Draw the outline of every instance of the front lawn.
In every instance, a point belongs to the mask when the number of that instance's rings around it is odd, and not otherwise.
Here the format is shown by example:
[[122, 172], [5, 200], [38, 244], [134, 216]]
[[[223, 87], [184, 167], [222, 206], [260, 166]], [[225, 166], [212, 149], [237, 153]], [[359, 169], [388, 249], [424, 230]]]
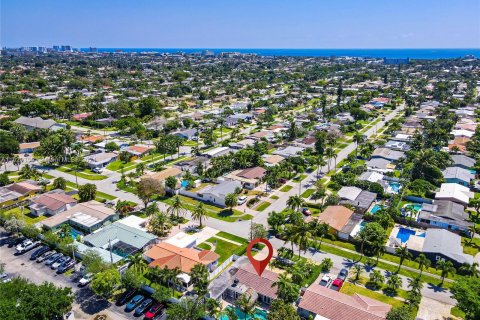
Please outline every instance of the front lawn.
[[286, 185], [284, 186], [280, 189], [278, 190], [282, 192], [287, 192], [291, 190], [291, 189], [294, 187], [290, 185]]
[[301, 196], [303, 198], [308, 198], [313, 194], [315, 190], [313, 189], [308, 189], [302, 193]]
[[403, 302], [395, 298], [389, 297], [383, 294], [370, 290], [366, 288], [355, 285], [348, 282], [345, 282], [341, 288], [340, 292], [344, 293], [348, 295], [352, 295], [356, 293], [373, 299], [378, 300], [387, 304], [392, 305], [395, 309], [404, 305]]
[[22, 217], [26, 225], [32, 225], [37, 223], [47, 218], [48, 217], [46, 217], [42, 215], [38, 217], [32, 214], [30, 214], [30, 210], [28, 208], [24, 208], [23, 213], [23, 218], [22, 215], [22, 211], [20, 207], [17, 207], [1, 213], [2, 217], [7, 219], [13, 217], [14, 215], [17, 219], [22, 220]]
[[[219, 264], [223, 263], [227, 259], [234, 254], [238, 253], [243, 250], [242, 246], [240, 246], [230, 242], [214, 237], [209, 238], [205, 241], [211, 243], [216, 246], [215, 247], [214, 253], [215, 252], [220, 255], [220, 257], [218, 263]], [[203, 249], [204, 248], [206, 248], [206, 246], [202, 247], [203, 243], [198, 246]]]
[[75, 170], [71, 168], [67, 165], [64, 166], [58, 167], [57, 166], [56, 170], [73, 175], [77, 174], [76, 175], [80, 178], [81, 178], [89, 180], [95, 180], [93, 181], [99, 180], [103, 180], [107, 178], [107, 176], [103, 175], [97, 174], [88, 169], [83, 169], [83, 170], [76, 173], [75, 172]]
[[266, 209], [267, 207], [271, 205], [271, 203], [266, 201], [264, 201], [259, 205], [257, 206], [255, 210], [260, 211], [260, 212]]
[[248, 244], [249, 241], [246, 239], [229, 233], [222, 231], [219, 232], [215, 235], [222, 238], [223, 238], [243, 244]]

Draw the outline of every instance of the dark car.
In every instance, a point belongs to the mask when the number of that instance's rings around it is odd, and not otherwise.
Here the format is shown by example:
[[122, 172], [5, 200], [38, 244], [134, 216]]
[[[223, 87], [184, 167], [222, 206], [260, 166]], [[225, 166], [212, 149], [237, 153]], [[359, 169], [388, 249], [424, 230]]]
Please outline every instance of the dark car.
[[136, 294], [125, 307], [124, 311], [126, 312], [130, 312], [134, 309], [144, 300], [144, 296], [140, 294]]
[[159, 315], [161, 315], [165, 307], [163, 304], [156, 302], [150, 308], [145, 314], [145, 319], [149, 320], [152, 319], [153, 319]]
[[343, 285], [343, 281], [342, 280], [337, 278], [338, 279], [335, 279], [330, 287], [330, 289], [337, 291], [341, 291], [339, 290], [341, 289]]
[[40, 256], [50, 250], [49, 246], [44, 246], [34, 251], [31, 255], [30, 260], [35, 260]]
[[310, 216], [312, 214], [310, 210], [307, 208], [303, 208], [302, 211], [303, 214], [307, 216]]
[[50, 265], [59, 259], [63, 257], [63, 254], [59, 253], [57, 253], [55, 254], [50, 257], [45, 261], [45, 265], [48, 266]]
[[65, 262], [61, 265], [58, 268], [57, 273], [59, 274], [63, 273], [72, 268], [75, 264], [76, 263], [74, 259], [70, 259], [72, 260]]
[[135, 289], [128, 289], [117, 299], [116, 304], [118, 306], [120, 306], [126, 303], [135, 295], [136, 291]]
[[137, 317], [138, 317], [147, 311], [149, 307], [153, 304], [154, 301], [151, 299], [149, 298], [145, 300], [135, 309], [134, 316]]
[[12, 238], [9, 243], [8, 246], [9, 248], [14, 247], [15, 247], [20, 244], [24, 241], [28, 239], [25, 237], [20, 237], [18, 238]]
[[339, 279], [343, 281], [345, 281], [347, 278], [349, 273], [347, 269], [343, 268], [344, 269], [341, 269], [337, 277], [337, 279]]
[[56, 254], [56, 251], [54, 250], [50, 250], [52, 251], [48, 251], [43, 254], [36, 259], [36, 262], [39, 263], [40, 263], [51, 257], [52, 255]]

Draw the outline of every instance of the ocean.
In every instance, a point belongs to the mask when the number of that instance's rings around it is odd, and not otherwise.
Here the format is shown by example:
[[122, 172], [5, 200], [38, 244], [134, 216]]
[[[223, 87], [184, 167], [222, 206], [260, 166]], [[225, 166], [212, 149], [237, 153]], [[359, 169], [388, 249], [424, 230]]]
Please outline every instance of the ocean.
[[[98, 48], [98, 52], [147, 52], [170, 53], [199, 53], [205, 50], [210, 50], [215, 53], [226, 52], [254, 53], [263, 56], [284, 56], [307, 57], [338, 57], [342, 56], [355, 57], [386, 58], [400, 58], [423, 59], [447, 59], [464, 57], [470, 54], [480, 59], [480, 48], [450, 49], [435, 48], [429, 49], [254, 49], [218, 48], [214, 49], [202, 48]], [[88, 51], [88, 48], [82, 48], [81, 51]]]

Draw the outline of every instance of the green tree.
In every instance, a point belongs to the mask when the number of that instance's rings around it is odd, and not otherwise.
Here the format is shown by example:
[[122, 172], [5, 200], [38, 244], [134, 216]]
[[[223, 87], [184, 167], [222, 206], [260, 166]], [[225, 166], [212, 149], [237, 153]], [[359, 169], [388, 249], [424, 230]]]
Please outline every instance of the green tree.
[[80, 199], [80, 202], [86, 202], [92, 200], [94, 200], [96, 196], [97, 189], [95, 184], [87, 183], [87, 184], [80, 186], [78, 190], [78, 194]]
[[71, 159], [71, 164], [74, 168], [76, 182], [76, 186], [78, 190], [79, 189], [78, 180], [78, 171], [84, 168], [86, 164], [85, 160], [81, 157], [80, 156], [76, 156]]
[[387, 286], [390, 290], [394, 292], [402, 286], [402, 280], [398, 275], [394, 274], [392, 275], [391, 275], [387, 281]]
[[305, 201], [299, 196], [297, 195], [293, 195], [295, 196], [290, 196], [287, 201], [287, 207], [292, 210], [295, 211], [299, 211], [301, 207], [302, 207], [305, 205]]
[[58, 189], [65, 190], [67, 185], [67, 182], [65, 178], [61, 177], [57, 177], [53, 182], [52, 190], [53, 189]]
[[96, 274], [102, 272], [106, 270], [110, 267], [110, 265], [104, 262], [103, 258], [101, 257], [99, 253], [93, 250], [86, 250], [82, 255], [82, 266], [86, 267], [86, 272]]
[[198, 221], [201, 229], [203, 226], [202, 221], [207, 218], [207, 212], [202, 202], [198, 202], [198, 204], [197, 204], [192, 212], [192, 218], [194, 221]]
[[430, 267], [431, 263], [431, 262], [424, 254], [420, 254], [415, 260], [415, 262], [417, 262], [419, 266], [420, 272], [420, 276], [422, 275], [423, 269], [424, 268], [428, 269]]
[[410, 308], [409, 310], [408, 306], [403, 306], [399, 308], [394, 308], [389, 311], [386, 317], [386, 320], [409, 320], [412, 318]]
[[175, 191], [177, 184], [178, 181], [176, 177], [172, 176], [170, 176], [166, 178], [165, 183], [166, 187], [169, 188], [170, 191], [173, 195], [175, 192]]
[[459, 277], [454, 283], [451, 289], [452, 294], [453, 292], [453, 297], [457, 302], [457, 307], [465, 313], [467, 320], [471, 320], [480, 319], [480, 278], [473, 278]]
[[0, 173], [0, 187], [3, 186], [10, 184], [10, 181], [7, 173], [5, 171], [4, 173]]
[[321, 270], [326, 273], [327, 272], [333, 267], [333, 261], [329, 258], [324, 258], [320, 264]]
[[457, 273], [456, 272], [456, 270], [451, 261], [449, 261], [439, 260], [437, 263], [436, 268], [440, 270], [441, 272], [441, 276], [442, 282], [441, 280], [441, 285], [443, 285], [445, 277], [447, 277], [451, 274]]
[[122, 286], [125, 288], [131, 288], [140, 289], [143, 284], [144, 280], [142, 273], [132, 268], [128, 268], [123, 274], [121, 278]]
[[400, 247], [395, 249], [395, 254], [399, 256], [399, 258], [400, 258], [397, 272], [399, 271], [405, 259], [409, 260], [412, 258], [412, 254], [408, 251], [408, 249], [406, 245]]
[[0, 292], [2, 292], [0, 302], [0, 319], [39, 319], [44, 320], [57, 319], [61, 319], [65, 313], [70, 310], [74, 299], [71, 288], [60, 288], [51, 283], [46, 282], [39, 285], [34, 284], [23, 278], [14, 278], [9, 282], [0, 283]]
[[362, 274], [363, 270], [363, 266], [358, 263], [356, 263], [355, 265], [354, 263], [353, 269], [354, 281], [357, 282], [360, 278]]
[[377, 289], [383, 284], [385, 279], [384, 277], [379, 270], [373, 270], [370, 274], [369, 278], [368, 285], [376, 289]]
[[278, 276], [276, 281], [271, 286], [277, 288], [277, 294], [279, 298], [288, 303], [292, 303], [298, 299], [299, 293], [299, 288], [296, 284], [292, 283], [292, 281], [289, 277], [287, 273], [283, 273]]
[[230, 193], [225, 196], [225, 205], [230, 208], [230, 211], [233, 215], [233, 207], [237, 206], [238, 204], [238, 199], [237, 194], [233, 193]]
[[137, 175], [139, 176], [144, 174], [144, 173], [146, 169], [146, 164], [143, 162], [139, 162], [136, 166], [135, 170]]
[[180, 215], [183, 215], [185, 211], [182, 201], [178, 195], [172, 198], [172, 202], [168, 209], [167, 210], [168, 213], [176, 216], [178, 221]]
[[114, 290], [121, 284], [121, 280], [120, 273], [115, 269], [108, 269], [101, 272], [95, 275], [95, 276], [90, 284], [90, 289], [96, 294], [107, 298], [110, 297]]
[[0, 130], [0, 141], [3, 141], [0, 145], [0, 154], [11, 156], [18, 153], [19, 151], [19, 144], [18, 140], [14, 137], [12, 133], [9, 132], [4, 130]]
[[291, 304], [287, 303], [280, 299], [276, 299], [272, 301], [272, 302], [269, 309], [269, 313], [267, 315], [267, 320], [300, 320], [300, 316], [297, 313], [295, 309]]
[[137, 185], [136, 191], [138, 196], [144, 204], [145, 210], [148, 204], [154, 196], [164, 196], [165, 192], [163, 185], [158, 180], [151, 178], [142, 178]]
[[256, 305], [256, 301], [247, 293], [244, 293], [235, 303], [237, 307], [244, 315], [244, 320], [246, 320], [254, 314]]

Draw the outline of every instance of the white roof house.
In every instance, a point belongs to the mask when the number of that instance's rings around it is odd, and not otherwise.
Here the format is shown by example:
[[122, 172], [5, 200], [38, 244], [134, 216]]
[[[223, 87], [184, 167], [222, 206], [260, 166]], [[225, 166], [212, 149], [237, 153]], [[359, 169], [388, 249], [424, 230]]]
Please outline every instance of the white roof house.
[[344, 199], [354, 201], [359, 195], [362, 191], [360, 188], [351, 186], [344, 186], [338, 191], [337, 195], [342, 199]]
[[474, 193], [470, 191], [468, 187], [463, 186], [456, 183], [442, 183], [440, 190], [436, 193], [435, 198], [437, 199], [450, 200], [464, 205], [468, 205], [470, 199], [474, 197]]
[[164, 241], [165, 242], [180, 248], [190, 248], [196, 245], [197, 239], [198, 238], [194, 235], [190, 235], [183, 232], [180, 232], [175, 235]]

